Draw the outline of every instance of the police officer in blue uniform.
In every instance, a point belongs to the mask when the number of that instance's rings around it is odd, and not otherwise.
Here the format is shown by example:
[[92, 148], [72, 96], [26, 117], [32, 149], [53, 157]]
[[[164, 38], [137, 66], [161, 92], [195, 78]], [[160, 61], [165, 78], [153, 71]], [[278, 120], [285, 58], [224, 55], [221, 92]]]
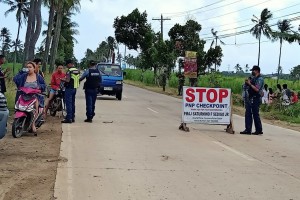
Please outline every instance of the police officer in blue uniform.
[[71, 60], [67, 60], [66, 63], [66, 65], [68, 69], [66, 73], [66, 78], [62, 79], [61, 80], [65, 82], [65, 97], [67, 114], [66, 118], [61, 122], [63, 123], [71, 123], [75, 122], [75, 98], [77, 90], [77, 89], [79, 86], [79, 81], [80, 73], [78, 69], [74, 67], [74, 62]]
[[[261, 99], [263, 95], [263, 91], [264, 81], [260, 74], [260, 67], [258, 66], [253, 66], [252, 70], [251, 68], [253, 78], [245, 80], [245, 84], [248, 85], [248, 95], [245, 99], [245, 105], [246, 109], [245, 118], [245, 130], [241, 132], [240, 133], [240, 134], [257, 135], [262, 135], [263, 133], [261, 120], [259, 114], [259, 108], [261, 103]], [[253, 133], [251, 133], [252, 129], [253, 119], [254, 121], [256, 131]]]
[[93, 118], [95, 115], [95, 105], [97, 97], [98, 89], [100, 85], [101, 78], [101, 74], [99, 70], [98, 70], [96, 66], [96, 62], [92, 60], [89, 64], [91, 64], [90, 65], [89, 69], [84, 72], [80, 79], [80, 82], [85, 79], [86, 79], [86, 81], [84, 85], [86, 102], [86, 113], [87, 119], [83, 121], [85, 122], [92, 123], [93, 119]]

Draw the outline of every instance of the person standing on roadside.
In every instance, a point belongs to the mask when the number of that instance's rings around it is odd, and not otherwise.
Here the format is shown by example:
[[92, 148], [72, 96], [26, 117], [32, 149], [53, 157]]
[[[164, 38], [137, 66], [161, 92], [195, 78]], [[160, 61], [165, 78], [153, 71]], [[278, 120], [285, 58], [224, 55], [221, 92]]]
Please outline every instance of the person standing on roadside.
[[3, 71], [2, 66], [5, 62], [5, 57], [4, 55], [0, 55], [0, 92], [3, 94], [5, 94], [6, 90], [6, 85], [5, 80], [7, 77], [7, 73], [9, 70], [8, 68], [4, 70]]
[[[264, 80], [261, 76], [260, 71], [260, 67], [255, 65], [251, 70], [252, 72], [252, 76], [253, 76], [250, 81], [250, 79], [245, 80], [245, 82], [249, 87], [248, 92], [249, 96], [246, 100], [245, 102], [246, 106], [245, 119], [245, 130], [239, 133], [241, 134], [245, 134], [252, 135], [250, 134], [257, 135], [262, 135], [263, 133], [261, 120], [259, 114], [259, 108], [261, 103], [261, 99], [263, 95], [263, 92], [262, 92], [264, 84]], [[254, 121], [256, 131], [253, 133], [251, 133], [252, 129], [253, 119]]]
[[262, 104], [269, 104], [268, 100], [269, 101], [269, 99], [268, 99], [269, 93], [268, 86], [269, 85], [265, 84], [263, 90]]
[[78, 69], [74, 67], [74, 62], [71, 60], [67, 60], [66, 63], [68, 70], [66, 73], [66, 78], [60, 79], [65, 82], [65, 98], [67, 114], [66, 118], [62, 121], [60, 122], [65, 123], [71, 123], [75, 122], [75, 98], [77, 90], [77, 89], [79, 86], [79, 79], [80, 73]]
[[35, 70], [35, 73], [39, 74], [44, 78], [45, 78], [44, 74], [40, 69], [40, 68], [42, 64], [42, 60], [38, 58], [34, 59], [33, 61], [36, 65], [37, 66]]
[[182, 96], [183, 92], [183, 87], [185, 82], [185, 78], [183, 74], [181, 73], [179, 73], [178, 78], [178, 96]]
[[95, 105], [97, 97], [98, 89], [100, 85], [101, 79], [101, 74], [99, 70], [97, 69], [95, 60], [94, 62], [92, 59], [89, 63], [89, 69], [86, 70], [82, 75], [79, 81], [81, 82], [82, 81], [86, 78], [86, 82], [84, 84], [85, 95], [86, 101], [86, 113], [87, 119], [84, 120], [84, 122], [92, 123], [93, 119], [95, 115]]

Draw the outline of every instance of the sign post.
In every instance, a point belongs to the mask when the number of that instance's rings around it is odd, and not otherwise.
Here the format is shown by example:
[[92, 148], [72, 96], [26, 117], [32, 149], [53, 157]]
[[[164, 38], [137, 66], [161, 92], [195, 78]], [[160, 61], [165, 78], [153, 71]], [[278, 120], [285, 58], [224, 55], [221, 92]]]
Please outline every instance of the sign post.
[[232, 120], [232, 107], [231, 90], [223, 88], [213, 88], [191, 87], [183, 87], [183, 96], [182, 123], [179, 128], [180, 129], [188, 132], [190, 130], [185, 124], [194, 123], [199, 124], [222, 125], [227, 125], [226, 132], [234, 133], [233, 129]]

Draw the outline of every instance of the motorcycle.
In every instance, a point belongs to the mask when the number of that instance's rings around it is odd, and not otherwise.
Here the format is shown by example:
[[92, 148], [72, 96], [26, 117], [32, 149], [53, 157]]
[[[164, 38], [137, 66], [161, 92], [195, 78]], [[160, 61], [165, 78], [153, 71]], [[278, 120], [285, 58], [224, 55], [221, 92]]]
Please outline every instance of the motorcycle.
[[[20, 90], [21, 94], [15, 105], [15, 113], [14, 120], [12, 126], [12, 134], [14, 138], [20, 138], [24, 133], [28, 132], [32, 132], [32, 124], [35, 119], [35, 125], [37, 129], [41, 127], [44, 122], [43, 117], [43, 108], [39, 108], [37, 115], [36, 112], [36, 107], [37, 97], [38, 95], [42, 95], [40, 90], [36, 89], [22, 87]], [[35, 135], [36, 137], [36, 132]]]
[[56, 117], [56, 113], [61, 111], [64, 118], [66, 116], [66, 112], [64, 98], [64, 87], [62, 82], [60, 85], [60, 89], [56, 91], [56, 92], [53, 99], [51, 101], [49, 107], [50, 115], [54, 117], [55, 115]]

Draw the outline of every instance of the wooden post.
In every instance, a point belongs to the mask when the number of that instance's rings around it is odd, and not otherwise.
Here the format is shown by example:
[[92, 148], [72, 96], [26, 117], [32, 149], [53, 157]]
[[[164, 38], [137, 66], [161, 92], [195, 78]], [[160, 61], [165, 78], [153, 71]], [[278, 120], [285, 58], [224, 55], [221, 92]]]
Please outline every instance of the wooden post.
[[233, 106], [232, 95], [231, 93], [230, 104], [231, 105], [230, 108], [231, 113], [230, 118], [230, 123], [225, 130], [226, 130], [227, 133], [233, 134], [235, 133], [234, 129], [233, 120], [233, 108], [232, 110]]

